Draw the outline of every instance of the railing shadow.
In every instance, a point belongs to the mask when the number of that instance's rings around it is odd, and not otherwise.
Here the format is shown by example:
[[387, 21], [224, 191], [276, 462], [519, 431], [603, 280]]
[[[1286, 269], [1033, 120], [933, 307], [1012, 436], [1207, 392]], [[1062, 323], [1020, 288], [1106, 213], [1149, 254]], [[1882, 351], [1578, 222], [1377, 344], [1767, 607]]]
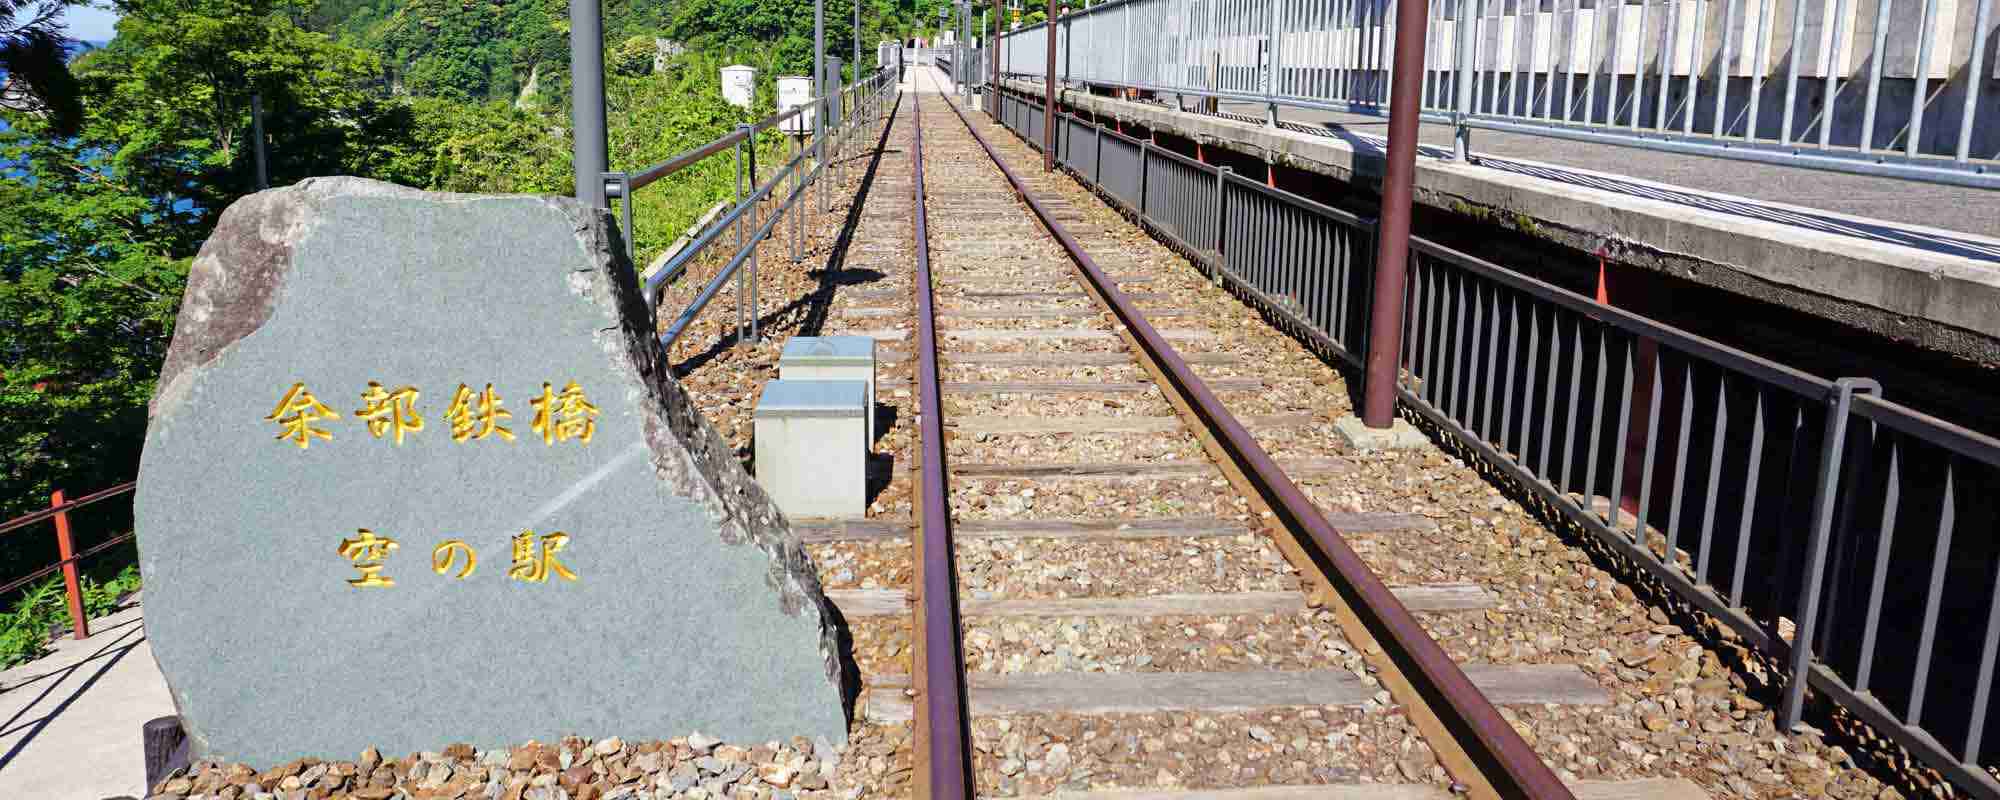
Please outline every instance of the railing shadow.
[[[901, 98], [900, 93], [896, 103], [889, 111], [889, 123], [885, 125], [854, 194], [823, 268], [808, 273], [814, 280], [813, 288], [776, 309], [758, 316], [758, 329], [769, 331], [793, 330], [793, 335], [819, 336], [830, 311], [834, 293], [839, 287], [871, 283], [885, 277], [884, 273], [871, 269], [846, 269], [846, 262], [867, 199], [873, 188]], [[719, 337], [706, 349], [673, 365], [675, 379], [682, 378], [719, 357], [741, 342], [742, 331], [738, 329]], [[800, 202], [810, 202], [810, 198], [801, 197]]]
[[[80, 661], [35, 679], [55, 678], [33, 700], [26, 703], [4, 723], [0, 723], [0, 736], [8, 736], [26, 728], [26, 733], [0, 757], [0, 770], [9, 765], [54, 721], [86, 694], [128, 654], [146, 640], [142, 626], [133, 625], [102, 645], [98, 651]], [[97, 668], [80, 684], [76, 686], [52, 709], [38, 718], [23, 723], [23, 718], [30, 714], [47, 698], [58, 691], [66, 677], [76, 672], [97, 661]]]

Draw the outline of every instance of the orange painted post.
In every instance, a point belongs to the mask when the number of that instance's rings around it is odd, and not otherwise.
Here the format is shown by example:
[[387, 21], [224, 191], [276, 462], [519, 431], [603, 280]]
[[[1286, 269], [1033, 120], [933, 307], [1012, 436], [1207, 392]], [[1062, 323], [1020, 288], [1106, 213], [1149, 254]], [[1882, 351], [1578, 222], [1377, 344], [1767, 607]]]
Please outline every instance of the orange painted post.
[[[54, 517], [60, 559], [64, 561], [62, 568], [67, 603], [73, 625], [73, 637], [81, 641], [89, 636], [88, 626], [83, 607], [77, 565], [74, 561], [74, 548], [66, 511], [57, 511]], [[52, 507], [61, 507], [65, 502], [63, 490], [56, 490], [52, 495]]]

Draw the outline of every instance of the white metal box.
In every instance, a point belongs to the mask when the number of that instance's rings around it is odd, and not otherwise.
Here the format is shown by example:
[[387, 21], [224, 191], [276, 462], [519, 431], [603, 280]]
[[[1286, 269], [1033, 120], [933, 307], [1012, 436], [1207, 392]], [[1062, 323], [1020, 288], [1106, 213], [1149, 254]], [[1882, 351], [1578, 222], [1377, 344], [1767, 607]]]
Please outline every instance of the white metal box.
[[758, 480], [778, 508], [791, 518], [862, 518], [866, 511], [866, 477], [865, 418], [869, 412], [866, 383], [860, 381], [828, 380], [793, 381], [780, 379], [767, 382], [754, 412], [753, 440]]
[[[778, 110], [782, 111], [808, 104], [812, 101], [812, 82], [810, 76], [782, 76], [776, 79], [777, 101]], [[798, 115], [787, 119], [781, 123], [781, 129], [788, 133], [796, 135], [806, 135], [813, 131], [814, 108], [808, 107]]]
[[874, 338], [864, 336], [838, 336], [804, 337], [796, 336], [787, 340], [780, 354], [780, 380], [860, 380], [867, 385], [866, 399], [868, 406], [866, 440], [870, 449], [875, 436], [874, 425], [876, 390], [876, 350]]
[[749, 109], [753, 103], [755, 92], [755, 76], [756, 70], [752, 67], [741, 65], [724, 66], [719, 70], [722, 95], [725, 101], [740, 108]]

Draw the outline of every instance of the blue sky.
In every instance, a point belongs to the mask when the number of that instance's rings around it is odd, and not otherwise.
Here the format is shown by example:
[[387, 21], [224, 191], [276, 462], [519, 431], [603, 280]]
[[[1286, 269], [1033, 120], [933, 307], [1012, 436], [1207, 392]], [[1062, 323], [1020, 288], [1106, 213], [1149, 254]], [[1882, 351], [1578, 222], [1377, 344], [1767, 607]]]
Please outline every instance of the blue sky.
[[69, 37], [85, 41], [98, 42], [108, 41], [114, 37], [117, 17], [114, 11], [93, 5], [79, 5], [67, 9], [64, 16]]

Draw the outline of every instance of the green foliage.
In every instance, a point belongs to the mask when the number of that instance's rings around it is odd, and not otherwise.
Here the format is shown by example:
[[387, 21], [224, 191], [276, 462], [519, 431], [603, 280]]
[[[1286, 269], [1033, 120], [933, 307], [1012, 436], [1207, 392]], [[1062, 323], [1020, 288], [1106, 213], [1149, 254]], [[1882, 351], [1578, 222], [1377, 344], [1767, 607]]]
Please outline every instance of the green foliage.
[[[60, 625], [66, 629], [70, 622], [61, 577], [52, 577], [23, 593], [11, 609], [0, 616], [0, 671], [46, 654], [51, 631]], [[102, 582], [86, 574], [79, 582], [86, 619], [96, 619], [114, 610], [120, 598], [140, 588], [141, 582], [136, 568], [128, 565]]]
[[606, 54], [606, 70], [615, 75], [634, 77], [651, 74], [654, 64], [655, 49], [654, 38], [649, 36], [634, 36], [626, 39], [622, 44], [608, 50]]
[[[133, 186], [112, 176], [103, 152], [75, 142], [38, 136], [36, 119], [9, 118], [16, 130], [0, 133], [0, 161], [16, 165], [0, 183], [0, 353], [7, 354], [0, 375], [0, 458], [10, 466], [0, 477], [0, 518], [9, 518], [45, 505], [53, 488], [95, 489], [130, 478], [146, 423], [145, 409], [166, 345], [188, 263], [169, 254], [192, 236], [155, 211], [157, 204]], [[10, 562], [22, 547], [0, 548], [0, 566]]]
[[531, 71], [540, 64], [545, 89], [552, 85], [566, 86], [567, 38], [567, 4], [558, 0], [520, 0], [498, 3], [487, 0], [405, 0], [395, 3], [377, 3], [377, 13], [395, 7], [361, 36], [361, 43], [383, 54], [404, 91], [419, 95], [461, 99], [512, 98]]
[[[610, 150], [615, 169], [636, 169], [655, 164], [726, 134], [734, 126], [766, 116], [774, 110], [774, 81], [760, 75], [758, 96], [750, 112], [731, 106], [721, 98], [718, 70], [726, 61], [713, 55], [690, 53], [676, 60], [670, 69], [649, 79], [612, 79], [607, 86]], [[731, 154], [717, 154], [635, 194], [635, 244], [641, 265], [666, 247], [717, 201], [734, 198], [735, 162]], [[780, 166], [781, 135], [772, 130], [759, 138], [759, 180], [766, 180]]]
[[252, 95], [262, 95], [273, 184], [290, 183], [308, 176], [360, 172], [376, 154], [375, 140], [407, 126], [401, 107], [375, 91], [382, 70], [375, 56], [298, 27], [273, 0], [118, 0], [122, 17], [114, 43], [83, 58], [76, 67], [89, 107], [81, 141], [110, 154], [106, 167], [154, 205], [151, 211], [162, 225], [181, 223], [186, 233], [169, 255], [189, 256], [222, 208], [256, 187], [250, 140]]
[[0, 85], [0, 108], [45, 113], [56, 129], [66, 133], [73, 132], [80, 120], [81, 110], [74, 79], [68, 67], [68, 43], [64, 36], [63, 11], [82, 0], [0, 0], [0, 77], [0, 84], [15, 83], [11, 86]]
[[[122, 0], [119, 36], [111, 46], [82, 58], [75, 67], [85, 113], [76, 136], [64, 136], [39, 115], [8, 113], [0, 148], [0, 288], [0, 451], [9, 467], [0, 477], [0, 519], [42, 506], [53, 488], [86, 491], [131, 478], [146, 423], [145, 407], [167, 344], [189, 262], [223, 207], [254, 188], [254, 161], [247, 145], [250, 95], [263, 94], [271, 137], [271, 176], [278, 184], [322, 174], [378, 174], [421, 183], [436, 169], [432, 154], [411, 142], [415, 116], [406, 105], [369, 91], [377, 71], [373, 56], [298, 27], [270, 0]], [[0, 575], [19, 574], [6, 567], [34, 554], [34, 548], [0, 548]]]

